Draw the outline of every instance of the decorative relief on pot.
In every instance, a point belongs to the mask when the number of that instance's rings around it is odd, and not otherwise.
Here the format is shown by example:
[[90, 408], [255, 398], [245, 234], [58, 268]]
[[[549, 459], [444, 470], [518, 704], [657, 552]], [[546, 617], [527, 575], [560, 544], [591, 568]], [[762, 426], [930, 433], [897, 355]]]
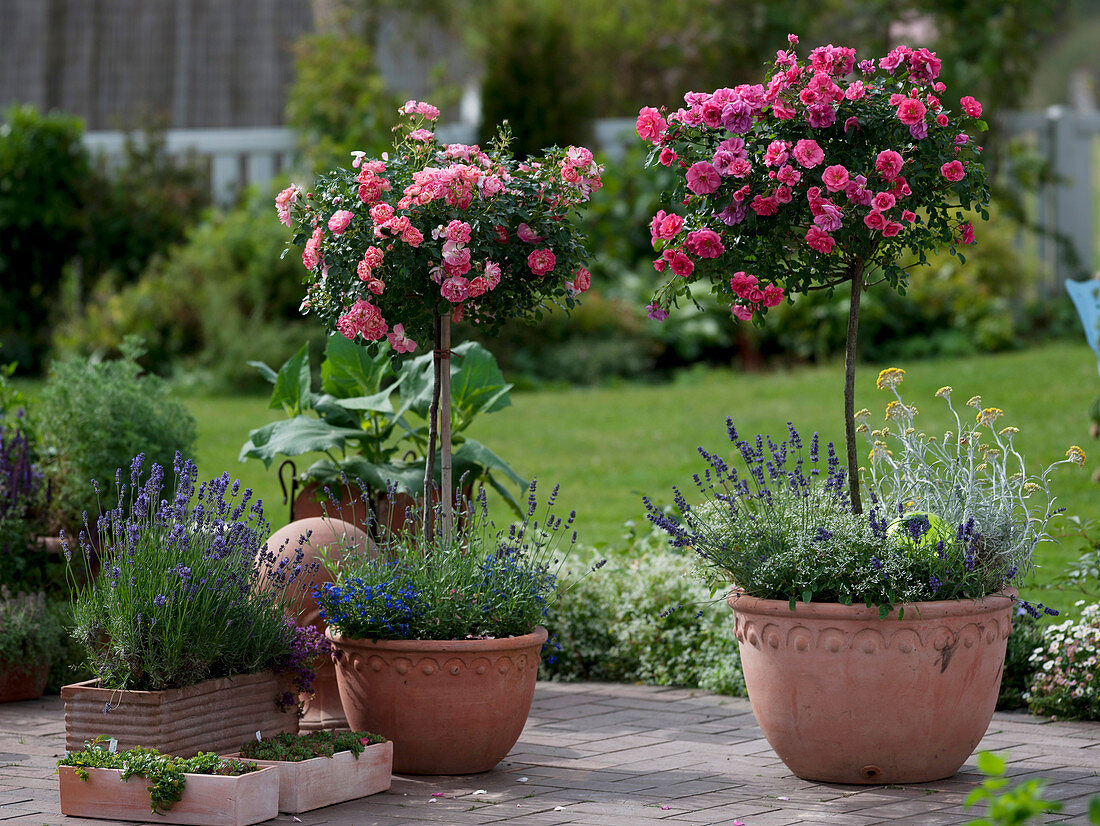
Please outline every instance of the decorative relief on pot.
[[738, 614], [735, 620], [735, 636], [738, 642], [759, 649], [766, 647], [774, 650], [789, 649], [802, 652], [824, 650], [834, 654], [850, 648], [870, 655], [882, 650], [895, 649], [905, 654], [913, 653], [929, 645], [938, 651], [953, 651], [960, 646], [969, 649], [981, 644], [993, 645], [1007, 638], [1011, 630], [1010, 622], [1003, 624], [993, 617], [955, 629], [946, 625], [924, 630], [924, 638], [914, 629], [905, 627], [883, 631], [865, 628], [852, 633], [836, 627], [813, 628], [799, 623], [785, 632], [774, 622], [748, 619]]

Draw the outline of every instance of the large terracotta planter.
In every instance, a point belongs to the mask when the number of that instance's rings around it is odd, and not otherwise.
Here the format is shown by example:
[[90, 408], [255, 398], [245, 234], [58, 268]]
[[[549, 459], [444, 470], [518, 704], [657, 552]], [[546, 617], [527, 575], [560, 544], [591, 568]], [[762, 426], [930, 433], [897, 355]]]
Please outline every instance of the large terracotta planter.
[[185, 785], [180, 800], [173, 803], [167, 810], [157, 814], [151, 814], [148, 782], [144, 777], [136, 776], [121, 781], [119, 769], [86, 768], [87, 780], [80, 779], [72, 766], [59, 766], [58, 770], [61, 814], [77, 817], [202, 826], [248, 826], [277, 817], [279, 796], [279, 775], [277, 769], [269, 768], [235, 777], [197, 774], [185, 774]]
[[43, 694], [47, 683], [50, 667], [48, 660], [33, 663], [0, 661], [0, 703], [40, 698]]
[[[338, 752], [331, 757], [318, 757], [302, 761], [276, 761], [248, 759], [257, 765], [276, 768], [279, 773], [279, 812], [297, 814], [364, 797], [390, 789], [392, 778], [393, 744], [388, 742], [369, 745], [357, 756], [348, 751]], [[236, 754], [229, 757], [241, 759]]]
[[408, 774], [467, 774], [488, 771], [504, 758], [519, 738], [530, 710], [546, 632], [540, 625], [532, 634], [504, 639], [433, 641], [375, 641], [347, 639], [329, 629], [327, 633], [341, 653], [337, 666], [337, 683], [351, 729], [373, 731], [386, 737], [394, 743], [394, 772]]
[[927, 783], [956, 773], [984, 736], [996, 705], [1011, 622], [1012, 599], [1007, 592], [976, 600], [940, 601], [904, 605], [904, 618], [899, 621], [897, 609], [881, 621], [875, 608], [824, 603], [798, 604], [793, 612], [786, 601], [756, 599], [735, 591], [727, 599], [733, 610], [743, 669], [753, 711], [770, 745], [793, 773], [806, 780], [851, 784]]
[[120, 691], [100, 688], [95, 680], [62, 687], [61, 694], [65, 706], [66, 746], [67, 751], [78, 751], [89, 741], [102, 734], [117, 740], [120, 750], [141, 746], [158, 749], [162, 753], [190, 757], [201, 751], [223, 754], [239, 750], [242, 744], [255, 738], [257, 730], [264, 737], [298, 731], [297, 709], [280, 710], [275, 701], [289, 688], [286, 679], [268, 672], [208, 680], [185, 688], [159, 691]]
[[[303, 579], [297, 583], [298, 596], [289, 607], [299, 628], [311, 625], [323, 634], [327, 626], [321, 617], [313, 592], [315, 586], [333, 582], [332, 576], [320, 561], [321, 552], [338, 561], [346, 548], [352, 548], [369, 553], [373, 553], [373, 544], [367, 534], [351, 523], [323, 516], [314, 516], [295, 521], [274, 532], [260, 551], [261, 555], [268, 550], [278, 558], [288, 558], [293, 561], [302, 538], [308, 536], [308, 540], [301, 544], [303, 552], [302, 567], [318, 562], [318, 567], [307, 580]], [[339, 697], [334, 666], [329, 658], [317, 665], [312, 696], [304, 698], [300, 728], [305, 731], [346, 728], [347, 724]], [[267, 588], [267, 580], [263, 577], [261, 584]]]

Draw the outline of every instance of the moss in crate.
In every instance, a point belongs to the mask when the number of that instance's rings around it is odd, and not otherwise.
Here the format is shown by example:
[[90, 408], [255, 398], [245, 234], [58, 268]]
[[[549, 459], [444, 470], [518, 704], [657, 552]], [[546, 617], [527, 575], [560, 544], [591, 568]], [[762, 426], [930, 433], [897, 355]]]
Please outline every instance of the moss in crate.
[[303, 735], [287, 733], [245, 744], [241, 749], [241, 756], [248, 759], [272, 761], [299, 762], [317, 757], [331, 757], [342, 751], [350, 751], [357, 759], [367, 746], [387, 742], [385, 737], [367, 732], [356, 732], [319, 730]]
[[237, 776], [257, 771], [261, 768], [253, 763], [232, 759], [223, 759], [212, 753], [200, 753], [191, 759], [162, 754], [156, 750], [139, 747], [119, 752], [113, 752], [104, 747], [106, 743], [98, 739], [78, 752], [71, 752], [57, 762], [57, 766], [70, 766], [80, 780], [88, 780], [87, 769], [120, 769], [120, 779], [124, 781], [135, 776], [143, 777], [149, 781], [150, 804], [152, 813], [164, 812], [181, 799], [186, 783], [185, 774]]

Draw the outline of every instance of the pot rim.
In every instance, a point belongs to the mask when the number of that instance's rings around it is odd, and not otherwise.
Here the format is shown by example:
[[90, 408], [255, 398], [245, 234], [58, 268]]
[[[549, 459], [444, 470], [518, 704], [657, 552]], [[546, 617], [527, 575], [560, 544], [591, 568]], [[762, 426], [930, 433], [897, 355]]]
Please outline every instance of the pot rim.
[[[859, 603], [848, 605], [832, 602], [812, 602], [808, 604], [797, 601], [792, 612], [789, 600], [763, 599], [750, 596], [743, 589], [735, 588], [727, 596], [727, 603], [733, 611], [748, 614], [804, 619], [871, 621], [880, 621], [878, 607]], [[1016, 589], [1010, 587], [975, 599], [942, 600], [904, 603], [895, 606], [883, 619], [897, 621], [901, 608], [905, 611], [902, 622], [990, 613], [1015, 605], [1018, 595]]]
[[485, 639], [434, 640], [376, 640], [345, 637], [330, 627], [326, 629], [325, 634], [335, 645], [366, 647], [397, 652], [486, 652], [522, 649], [546, 644], [548, 633], [545, 627], [538, 624], [531, 633], [519, 636]]

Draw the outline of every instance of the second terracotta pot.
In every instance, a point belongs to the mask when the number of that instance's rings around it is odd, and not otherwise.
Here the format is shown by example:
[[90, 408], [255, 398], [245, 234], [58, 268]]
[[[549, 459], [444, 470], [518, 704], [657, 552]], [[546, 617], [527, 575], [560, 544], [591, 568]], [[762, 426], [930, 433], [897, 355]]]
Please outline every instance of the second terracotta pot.
[[348, 640], [330, 629], [326, 632], [340, 652], [336, 676], [345, 713], [352, 729], [376, 732], [394, 741], [394, 773], [450, 775], [488, 771], [503, 759], [518, 740], [530, 711], [546, 630], [539, 625], [532, 634], [504, 639], [431, 641]]
[[794, 774], [806, 780], [852, 784], [882, 784], [927, 782], [952, 776], [973, 752], [985, 733], [994, 712], [1001, 679], [1013, 604], [1009, 592], [978, 599], [905, 604], [901, 620], [897, 608], [882, 620], [876, 608], [825, 603], [797, 604], [793, 611], [786, 601], [756, 599], [736, 592], [730, 596], [745, 679], [754, 714], [772, 748]]

